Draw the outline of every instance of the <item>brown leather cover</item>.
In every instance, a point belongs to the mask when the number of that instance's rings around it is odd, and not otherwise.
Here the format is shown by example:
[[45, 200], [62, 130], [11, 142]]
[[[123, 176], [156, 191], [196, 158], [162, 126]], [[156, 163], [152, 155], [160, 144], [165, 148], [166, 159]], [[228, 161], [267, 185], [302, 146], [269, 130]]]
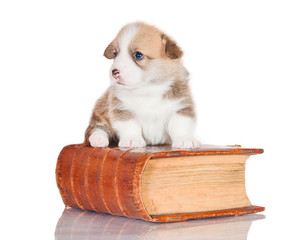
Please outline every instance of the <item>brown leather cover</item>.
[[242, 208], [221, 210], [220, 211], [177, 214], [150, 216], [146, 210], [141, 197], [141, 177], [148, 160], [154, 158], [205, 155], [246, 154], [250, 155], [255, 154], [262, 153], [263, 149], [254, 149], [234, 147], [203, 146], [203, 149], [189, 150], [172, 150], [169, 146], [151, 147], [147, 147], [144, 149], [121, 149], [117, 147], [97, 148], [90, 147], [80, 144], [65, 146], [58, 157], [56, 172], [56, 176], [57, 184], [65, 206], [115, 215], [123, 216], [155, 222], [171, 222], [184, 221], [189, 219], [231, 215], [243, 215], [263, 211], [264, 207], [250, 206]]

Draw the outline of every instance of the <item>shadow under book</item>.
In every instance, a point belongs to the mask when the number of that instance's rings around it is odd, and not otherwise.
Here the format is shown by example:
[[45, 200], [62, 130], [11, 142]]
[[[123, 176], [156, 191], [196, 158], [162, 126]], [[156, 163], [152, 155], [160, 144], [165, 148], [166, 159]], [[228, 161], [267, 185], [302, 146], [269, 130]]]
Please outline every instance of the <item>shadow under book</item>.
[[97, 148], [90, 147], [79, 144], [65, 146], [59, 156], [56, 169], [56, 179], [59, 190], [66, 207], [70, 207], [139, 219], [154, 222], [174, 222], [197, 218], [237, 215], [244, 215], [264, 211], [264, 207], [253, 206], [247, 196], [245, 186], [245, 167], [246, 161], [250, 155], [262, 153], [263, 149], [253, 149], [230, 146], [226, 147], [203, 145], [201, 149], [187, 150], [175, 150], [168, 146], [154, 146], [136, 149], [122, 149], [117, 147]]

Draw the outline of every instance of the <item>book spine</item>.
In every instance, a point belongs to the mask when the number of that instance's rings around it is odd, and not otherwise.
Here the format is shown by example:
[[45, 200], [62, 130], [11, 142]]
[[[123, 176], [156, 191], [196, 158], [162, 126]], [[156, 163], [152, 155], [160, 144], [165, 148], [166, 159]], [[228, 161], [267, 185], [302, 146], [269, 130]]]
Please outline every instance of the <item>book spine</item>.
[[72, 188], [70, 180], [72, 160], [79, 150], [79, 147], [76, 145], [71, 145], [64, 147], [60, 154], [58, 158], [56, 169], [56, 179], [57, 185], [64, 203], [67, 206], [77, 206], [77, 204], [72, 193]]
[[59, 190], [66, 207], [70, 207], [122, 216], [152, 221], [144, 206], [141, 196], [141, 179], [142, 173], [149, 156], [147, 153], [137, 153], [129, 150], [123, 151], [118, 148], [94, 148], [83, 145], [71, 145], [64, 148], [61, 152], [58, 159], [56, 170], [56, 179]]

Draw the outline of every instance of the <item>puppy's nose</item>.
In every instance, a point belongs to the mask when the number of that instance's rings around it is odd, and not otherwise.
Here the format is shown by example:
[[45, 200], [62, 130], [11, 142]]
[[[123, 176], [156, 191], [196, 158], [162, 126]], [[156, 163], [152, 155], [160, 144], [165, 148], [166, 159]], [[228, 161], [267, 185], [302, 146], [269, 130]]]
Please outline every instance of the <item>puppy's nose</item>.
[[112, 72], [112, 76], [117, 79], [119, 76], [120, 75], [120, 71], [117, 69], [113, 69]]

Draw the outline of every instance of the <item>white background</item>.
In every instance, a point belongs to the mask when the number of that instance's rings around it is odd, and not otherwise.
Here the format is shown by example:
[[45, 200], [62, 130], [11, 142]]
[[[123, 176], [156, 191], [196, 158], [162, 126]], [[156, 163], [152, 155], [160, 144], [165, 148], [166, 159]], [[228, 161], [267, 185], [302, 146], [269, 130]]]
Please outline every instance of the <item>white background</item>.
[[304, 109], [305, 95], [305, 1], [259, 1], [158, 1], [55, 1], [0, 1], [0, 41], [1, 167], [0, 181], [1, 189], [1, 236], [5, 239], [53, 239], [56, 224], [64, 208], [55, 181], [55, 167], [58, 154], [64, 145], [81, 142], [95, 101], [109, 85], [108, 73], [111, 62], [102, 56], [104, 49], [115, 36], [120, 27], [131, 21], [142, 20], [156, 25], [175, 39], [184, 51], [184, 64], [191, 74], [191, 85], [196, 103], [198, 116], [198, 136], [209, 143], [220, 144], [240, 144], [244, 146], [265, 148], [265, 154], [250, 157], [247, 164], [246, 178], [248, 195], [253, 204], [266, 207], [266, 219], [254, 222], [247, 239], [304, 239], [304, 181], [305, 162], [304, 151], [305, 119]]

